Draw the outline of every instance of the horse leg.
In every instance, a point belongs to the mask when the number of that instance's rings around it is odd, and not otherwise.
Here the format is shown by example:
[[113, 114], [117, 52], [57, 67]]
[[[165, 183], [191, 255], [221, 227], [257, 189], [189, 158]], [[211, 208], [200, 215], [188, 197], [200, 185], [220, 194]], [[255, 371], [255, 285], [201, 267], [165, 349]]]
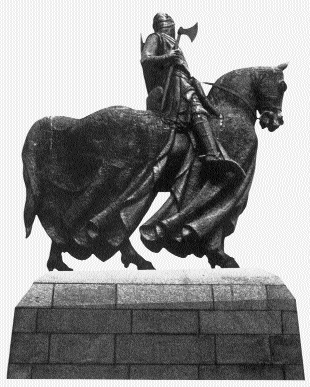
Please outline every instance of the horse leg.
[[239, 266], [235, 260], [235, 259], [226, 254], [223, 249], [219, 248], [221, 249], [209, 250], [206, 253], [211, 268], [215, 268], [216, 264], [217, 265], [222, 268], [239, 268]]
[[206, 255], [208, 258], [209, 263], [211, 267], [211, 268], [215, 268], [216, 264], [222, 268], [239, 268], [239, 266], [235, 260], [235, 259], [226, 254], [224, 251], [219, 249], [220, 250], [211, 250], [207, 251]]
[[224, 231], [221, 226], [214, 234], [212, 239], [207, 242], [205, 247], [206, 251], [206, 255], [209, 261], [211, 268], [214, 269], [216, 265], [224, 269], [240, 267], [234, 259], [224, 252], [224, 244], [225, 238]]
[[137, 253], [131, 244], [130, 240], [128, 239], [123, 242], [121, 246], [120, 251], [122, 255], [121, 260], [125, 267], [126, 268], [128, 267], [130, 263], [132, 263], [136, 265], [139, 271], [140, 270], [155, 270], [151, 262], [147, 261]]
[[51, 271], [55, 269], [59, 271], [71, 271], [74, 270], [70, 268], [63, 262], [62, 257], [62, 251], [60, 247], [53, 241], [52, 241], [50, 253], [47, 265], [48, 270]]

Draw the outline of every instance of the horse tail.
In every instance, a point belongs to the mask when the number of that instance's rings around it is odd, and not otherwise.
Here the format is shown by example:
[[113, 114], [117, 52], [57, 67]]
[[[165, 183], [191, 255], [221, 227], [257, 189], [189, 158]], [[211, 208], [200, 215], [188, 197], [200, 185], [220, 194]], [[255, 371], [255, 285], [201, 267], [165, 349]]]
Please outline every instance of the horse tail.
[[38, 161], [38, 150], [40, 143], [40, 138], [43, 133], [42, 131], [48, 123], [49, 118], [44, 118], [34, 123], [29, 131], [24, 144], [22, 152], [23, 170], [23, 176], [26, 188], [26, 200], [24, 210], [24, 221], [26, 233], [26, 238], [28, 238], [31, 233], [33, 223], [36, 216], [39, 203], [40, 193], [40, 186], [39, 181], [37, 159]]
[[35, 199], [31, 186], [30, 180], [27, 169], [24, 165], [23, 171], [23, 175], [26, 187], [26, 200], [24, 210], [24, 221], [26, 233], [26, 238], [28, 238], [31, 233], [33, 223], [36, 215], [36, 210]]

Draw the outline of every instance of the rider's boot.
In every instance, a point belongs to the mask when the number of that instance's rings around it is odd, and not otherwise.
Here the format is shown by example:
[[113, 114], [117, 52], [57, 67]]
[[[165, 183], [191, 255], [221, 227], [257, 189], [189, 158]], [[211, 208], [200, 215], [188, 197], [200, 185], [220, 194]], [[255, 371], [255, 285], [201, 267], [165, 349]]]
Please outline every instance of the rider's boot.
[[219, 150], [218, 142], [214, 139], [213, 134], [206, 116], [202, 114], [198, 114], [194, 116], [193, 124], [193, 130], [196, 135], [197, 136], [201, 151], [201, 155], [199, 157], [214, 171], [218, 174], [222, 174], [228, 172], [233, 172], [236, 177], [243, 178], [245, 177], [245, 173], [241, 166], [236, 162], [228, 157], [226, 153]]

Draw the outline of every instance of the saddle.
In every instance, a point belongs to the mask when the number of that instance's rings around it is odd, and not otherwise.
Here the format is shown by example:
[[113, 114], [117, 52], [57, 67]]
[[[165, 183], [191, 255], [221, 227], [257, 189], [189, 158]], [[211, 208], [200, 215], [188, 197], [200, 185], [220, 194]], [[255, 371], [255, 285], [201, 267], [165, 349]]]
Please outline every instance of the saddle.
[[[221, 113], [211, 104], [206, 95], [200, 82], [196, 78], [192, 77], [190, 79], [190, 83], [193, 87], [202, 106], [208, 113], [217, 117], [221, 117]], [[161, 112], [161, 103], [163, 96], [163, 88], [160, 86], [158, 86], [151, 90], [151, 91], [148, 95], [146, 101], [146, 106], [147, 110], [149, 110], [157, 112]]]

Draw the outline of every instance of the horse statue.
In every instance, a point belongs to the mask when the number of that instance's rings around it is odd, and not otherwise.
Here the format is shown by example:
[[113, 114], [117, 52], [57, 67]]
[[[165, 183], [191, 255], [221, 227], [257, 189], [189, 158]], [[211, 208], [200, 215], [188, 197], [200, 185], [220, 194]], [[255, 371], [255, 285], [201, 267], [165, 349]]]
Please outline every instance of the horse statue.
[[259, 120], [261, 127], [273, 131], [283, 124], [281, 108], [286, 85], [283, 78], [283, 71], [288, 65], [283, 64], [276, 67], [254, 67], [235, 70], [220, 77], [213, 85], [208, 96], [209, 100], [223, 115], [222, 126], [217, 118], [210, 117], [211, 130], [231, 159], [240, 165], [245, 172], [245, 176], [241, 178], [228, 171], [220, 176], [198, 157], [197, 144], [190, 131], [182, 133], [162, 114], [148, 110], [140, 111], [120, 106], [106, 108], [81, 119], [62, 117], [46, 117], [36, 122], [29, 131], [22, 152], [26, 199], [24, 216], [27, 238], [30, 234], [36, 214], [52, 241], [51, 250], [47, 264], [48, 270], [72, 270], [62, 260], [62, 252], [67, 252], [79, 260], [85, 260], [93, 254], [104, 262], [120, 250], [125, 268], [132, 262], [139, 270], [154, 269], [153, 264], [137, 254], [128, 238], [139, 225], [158, 192], [170, 192], [170, 196], [160, 209], [140, 228], [141, 240], [147, 248], [156, 253], [164, 248], [181, 258], [193, 253], [198, 257], [206, 256], [211, 267], [239, 267], [236, 261], [224, 252], [224, 239], [234, 231], [238, 217], [245, 208], [254, 174], [257, 145], [257, 139], [255, 131], [256, 111], [261, 114]]

